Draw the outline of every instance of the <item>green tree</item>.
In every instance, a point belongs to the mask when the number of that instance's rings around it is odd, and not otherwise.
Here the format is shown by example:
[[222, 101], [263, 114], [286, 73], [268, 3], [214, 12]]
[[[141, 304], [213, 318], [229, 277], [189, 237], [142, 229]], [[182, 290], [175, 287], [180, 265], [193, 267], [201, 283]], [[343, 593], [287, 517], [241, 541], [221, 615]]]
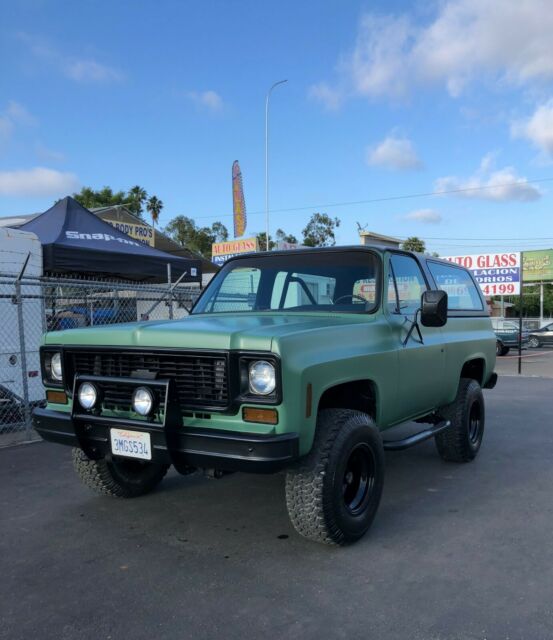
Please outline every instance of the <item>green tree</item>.
[[190, 250], [200, 254], [206, 258], [211, 258], [212, 244], [216, 242], [224, 241], [228, 239], [228, 231], [224, 224], [220, 222], [215, 222], [209, 227], [198, 227], [193, 219], [186, 216], [180, 215], [172, 219], [163, 231], [176, 242]]
[[283, 230], [278, 228], [275, 235], [277, 243], [280, 242], [284, 242], [292, 244], [299, 244], [297, 238], [292, 234], [288, 234]]
[[[259, 232], [256, 236], [258, 243], [258, 247], [260, 251], [267, 251], [266, 232]], [[275, 248], [276, 244], [273, 239], [271, 235], [269, 235], [269, 251]]]
[[141, 187], [136, 185], [127, 192], [123, 191], [116, 191], [115, 193], [111, 187], [106, 186], [99, 190], [95, 190], [89, 187], [83, 187], [80, 192], [73, 194], [73, 197], [84, 206], [90, 209], [104, 207], [123, 205], [139, 218], [143, 218], [143, 206], [148, 196], [145, 190]]
[[148, 198], [148, 195], [145, 189], [137, 185], [129, 189], [127, 197], [127, 205], [130, 211], [132, 211], [137, 216], [142, 218], [143, 211], [143, 207]]
[[160, 213], [164, 206], [162, 201], [155, 196], [151, 196], [148, 200], [146, 206], [147, 209], [150, 214], [152, 219], [152, 223], [154, 227], [158, 221]]
[[73, 197], [84, 206], [87, 208], [92, 208], [119, 205], [123, 204], [126, 198], [126, 195], [124, 191], [113, 192], [111, 188], [106, 186], [99, 190], [94, 190], [89, 187], [83, 187], [79, 193], [74, 193]]
[[[269, 234], [269, 250], [272, 250], [277, 247], [278, 242], [287, 242], [293, 244], [299, 244], [298, 239], [292, 234], [288, 234], [283, 230], [279, 228], [276, 232], [274, 238]], [[266, 232], [259, 232], [256, 236], [258, 242], [258, 246], [260, 251], [266, 251]]]
[[224, 224], [220, 222], [216, 222], [212, 224], [210, 232], [214, 239], [213, 242], [223, 242], [228, 240], [229, 235], [228, 230]]
[[410, 237], [405, 240], [401, 245], [404, 250], [416, 252], [420, 253], [424, 253], [426, 249], [426, 246], [424, 241], [415, 236], [414, 237]]
[[[533, 286], [525, 286], [523, 289], [522, 307], [523, 317], [539, 317], [540, 313], [540, 298], [539, 285]], [[544, 316], [549, 317], [553, 316], [553, 284], [544, 284]], [[512, 311], [513, 315], [518, 316], [520, 307], [520, 296], [505, 296], [503, 300], [514, 304]], [[501, 300], [500, 296], [495, 296], [494, 300]]]
[[335, 231], [340, 225], [340, 220], [337, 218], [332, 218], [325, 213], [314, 213], [311, 217], [308, 223], [302, 232], [303, 236], [303, 245], [311, 247], [320, 247], [333, 246], [336, 244]]

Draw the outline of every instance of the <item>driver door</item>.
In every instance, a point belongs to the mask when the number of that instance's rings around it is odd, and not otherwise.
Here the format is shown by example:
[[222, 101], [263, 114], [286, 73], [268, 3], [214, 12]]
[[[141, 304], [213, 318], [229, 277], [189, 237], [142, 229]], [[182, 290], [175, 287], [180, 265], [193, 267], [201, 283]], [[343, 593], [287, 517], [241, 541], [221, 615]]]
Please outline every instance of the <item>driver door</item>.
[[418, 261], [411, 255], [391, 252], [388, 263], [388, 289], [387, 314], [395, 344], [399, 354], [398, 395], [398, 419], [408, 419], [433, 411], [440, 397], [445, 369], [445, 350], [442, 329], [437, 327], [423, 327], [418, 321], [419, 333], [415, 327], [408, 338], [410, 328], [417, 320], [423, 292], [429, 288]]

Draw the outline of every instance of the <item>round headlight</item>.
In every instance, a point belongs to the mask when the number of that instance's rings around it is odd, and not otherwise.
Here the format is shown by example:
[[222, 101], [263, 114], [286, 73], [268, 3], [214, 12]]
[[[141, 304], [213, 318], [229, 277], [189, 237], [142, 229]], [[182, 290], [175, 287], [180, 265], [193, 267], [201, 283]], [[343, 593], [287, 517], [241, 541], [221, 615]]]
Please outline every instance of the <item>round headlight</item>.
[[135, 412], [142, 416], [147, 416], [153, 411], [154, 405], [154, 397], [151, 391], [145, 387], [138, 387], [134, 392], [132, 398], [132, 406]]
[[276, 376], [275, 367], [270, 363], [266, 361], [257, 361], [250, 364], [249, 371], [249, 386], [252, 393], [260, 395], [269, 395], [275, 390], [276, 384]]
[[78, 392], [78, 399], [79, 403], [85, 410], [89, 410], [93, 408], [97, 401], [98, 397], [98, 393], [96, 388], [93, 384], [88, 382], [85, 382], [80, 385]]
[[53, 380], [60, 381], [62, 380], [62, 366], [61, 353], [57, 352], [51, 356], [50, 363], [50, 369], [51, 375]]

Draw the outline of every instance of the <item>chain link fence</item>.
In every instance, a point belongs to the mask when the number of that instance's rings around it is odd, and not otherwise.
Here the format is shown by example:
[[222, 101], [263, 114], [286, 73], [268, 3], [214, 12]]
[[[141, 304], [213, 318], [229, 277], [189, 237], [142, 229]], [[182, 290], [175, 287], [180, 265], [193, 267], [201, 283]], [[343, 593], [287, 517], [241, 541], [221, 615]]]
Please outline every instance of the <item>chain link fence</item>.
[[28, 278], [0, 272], [0, 447], [36, 439], [31, 424], [31, 414], [34, 407], [44, 403], [44, 392], [40, 372], [39, 349], [44, 333], [67, 329], [141, 321], [156, 321], [185, 317], [200, 293], [200, 287], [189, 285], [158, 285], [117, 282], [75, 280], [62, 278]]

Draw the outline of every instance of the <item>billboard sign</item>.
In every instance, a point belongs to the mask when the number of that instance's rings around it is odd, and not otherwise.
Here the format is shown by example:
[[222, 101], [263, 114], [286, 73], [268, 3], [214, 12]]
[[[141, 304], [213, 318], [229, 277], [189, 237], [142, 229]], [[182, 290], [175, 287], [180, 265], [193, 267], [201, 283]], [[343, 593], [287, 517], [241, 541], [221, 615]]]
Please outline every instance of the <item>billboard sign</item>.
[[149, 246], [154, 247], [154, 229], [149, 225], [129, 223], [107, 219], [102, 219], [106, 222], [128, 236], [140, 242]]
[[524, 280], [528, 282], [553, 281], [553, 249], [544, 250], [524, 251], [523, 254]]
[[256, 252], [258, 251], [258, 243], [256, 237], [220, 242], [212, 244], [212, 262], [218, 266], [221, 266], [230, 258], [240, 254]]
[[485, 296], [508, 295], [519, 295], [521, 290], [521, 252], [508, 252], [506, 253], [491, 253], [444, 257], [443, 259], [456, 263], [470, 270]]

